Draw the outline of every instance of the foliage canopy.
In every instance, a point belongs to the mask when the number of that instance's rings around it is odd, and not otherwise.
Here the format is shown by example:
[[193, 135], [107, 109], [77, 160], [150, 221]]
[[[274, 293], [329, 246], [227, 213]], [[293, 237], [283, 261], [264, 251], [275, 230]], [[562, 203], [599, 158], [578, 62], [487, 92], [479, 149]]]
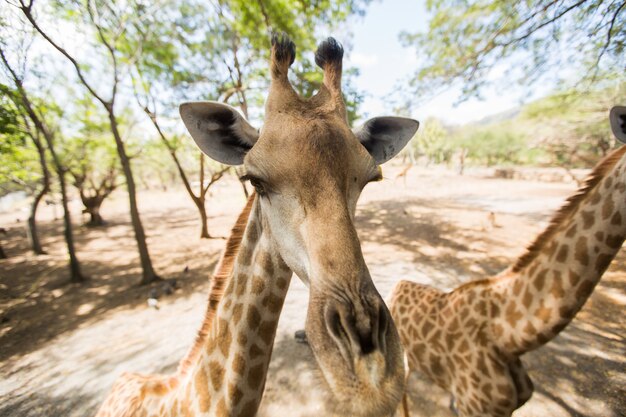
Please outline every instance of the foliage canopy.
[[518, 83], [528, 85], [547, 76], [567, 78], [576, 82], [583, 78], [593, 79], [608, 72], [622, 74], [626, 65], [626, 4], [621, 0], [533, 0], [522, 2], [511, 0], [427, 0], [427, 7], [430, 17], [427, 32], [403, 33], [402, 39], [406, 46], [414, 47], [422, 60], [411, 81], [412, 91], [420, 96], [435, 93], [453, 82], [458, 82], [462, 87], [463, 98], [477, 96], [503, 62], [507, 62], [505, 74], [502, 78], [503, 84]]

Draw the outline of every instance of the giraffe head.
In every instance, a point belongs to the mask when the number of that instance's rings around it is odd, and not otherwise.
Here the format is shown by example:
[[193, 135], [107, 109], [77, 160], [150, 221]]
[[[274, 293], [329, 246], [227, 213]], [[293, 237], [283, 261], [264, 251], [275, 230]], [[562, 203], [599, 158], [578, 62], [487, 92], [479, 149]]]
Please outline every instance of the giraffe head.
[[295, 44], [284, 35], [273, 35], [270, 67], [271, 83], [265, 109], [265, 123], [258, 132], [234, 109], [224, 104], [212, 102], [184, 103], [180, 108], [182, 119], [199, 147], [208, 155], [219, 162], [234, 165], [242, 164], [259, 197], [258, 206], [264, 232], [269, 234], [273, 246], [288, 267], [306, 283], [310, 290], [306, 327], [309, 342], [340, 414], [358, 416], [378, 416], [393, 413], [402, 395], [404, 375], [400, 341], [389, 313], [373, 284], [362, 254], [354, 222], [356, 203], [363, 188], [367, 183], [381, 179], [380, 165], [398, 153], [416, 132], [418, 121], [396, 117], [380, 117], [369, 120], [359, 129], [351, 130], [348, 124], [341, 89], [343, 48], [332, 37], [321, 43], [314, 58], [325, 74], [318, 94], [308, 98], [299, 97], [288, 80], [288, 70], [295, 58]]

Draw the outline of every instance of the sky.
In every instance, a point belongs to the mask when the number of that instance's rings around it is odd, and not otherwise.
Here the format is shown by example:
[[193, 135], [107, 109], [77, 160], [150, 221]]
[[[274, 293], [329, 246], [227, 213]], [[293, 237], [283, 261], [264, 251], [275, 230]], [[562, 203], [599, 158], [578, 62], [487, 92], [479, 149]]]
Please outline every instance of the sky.
[[[403, 31], [412, 32], [425, 31], [427, 27], [427, 17], [425, 7], [425, 0], [384, 0], [371, 2], [364, 18], [353, 19], [348, 30], [353, 34], [348, 41], [352, 46], [351, 52], [347, 55], [347, 66], [357, 66], [360, 70], [360, 74], [355, 83], [358, 91], [367, 94], [361, 109], [364, 118], [392, 114], [393, 104], [384, 99], [405, 79], [412, 73], [419, 57], [415, 48], [403, 47], [399, 40], [399, 34]], [[479, 120], [487, 116], [502, 112], [518, 106], [523, 96], [526, 100], [539, 97], [539, 91], [523, 92], [517, 87], [512, 87], [506, 91], [498, 91], [494, 88], [484, 90], [484, 100], [471, 99], [455, 107], [460, 95], [459, 88], [453, 88], [412, 110], [411, 116], [421, 121], [429, 117], [435, 117], [451, 125], [457, 125]]]

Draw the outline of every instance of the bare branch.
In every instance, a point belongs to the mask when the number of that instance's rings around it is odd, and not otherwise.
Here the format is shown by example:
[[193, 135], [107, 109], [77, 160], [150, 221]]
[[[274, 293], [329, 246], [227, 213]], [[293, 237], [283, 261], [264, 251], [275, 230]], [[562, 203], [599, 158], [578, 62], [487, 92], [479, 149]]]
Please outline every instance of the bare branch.
[[209, 182], [203, 191], [203, 194], [206, 194], [211, 186], [216, 182], [220, 180], [226, 172], [230, 170], [231, 166], [225, 166], [227, 167], [222, 167], [221, 169], [214, 173], [213, 173]]
[[613, 15], [606, 35], [606, 41], [601, 50], [599, 54], [595, 65], [598, 67], [601, 60], [606, 51], [607, 51], [612, 39], [614, 25], [616, 20], [622, 9], [626, 6], [626, 2], [622, 2], [622, 3], [617, 9]]
[[[91, 6], [91, 0], [87, 0], [87, 9], [90, 20], [97, 30], [98, 36], [105, 47], [107, 49], [112, 60], [113, 72], [113, 80], [111, 93], [111, 97], [110, 101], [112, 106], [115, 100], [119, 81], [118, 64], [114, 46], [107, 40], [102, 27], [99, 22], [99, 15], [97, 22], [94, 13], [94, 11]], [[95, 10], [96, 14], [98, 12], [97, 7]]]
[[529, 37], [539, 30], [546, 26], [555, 22], [571, 11], [575, 9], [590, 0], [579, 0], [578, 2], [571, 5], [565, 9], [561, 11], [550, 19], [546, 20], [535, 26], [530, 28], [526, 33], [518, 37], [503, 43], [496, 43], [497, 46], [507, 47], [521, 42]]
[[[133, 87], [134, 95], [139, 106], [149, 118], [156, 130], [161, 140], [168, 150], [176, 166], [182, 181], [186, 190], [194, 201], [198, 198], [195, 194], [180, 161], [177, 156], [176, 149], [168, 139], [162, 130], [158, 122], [156, 112], [156, 101], [152, 95], [150, 89], [145, 90], [145, 103], [142, 103], [137, 88], [137, 83], [133, 82]], [[143, 80], [143, 76], [140, 70], [136, 68], [137, 73], [140, 79], [142, 85], [144, 85]], [[152, 109], [149, 108], [150, 101], [152, 104]]]
[[49, 37], [48, 34], [43, 31], [34, 18], [32, 12], [32, 7], [33, 3], [32, 1], [25, 5], [24, 0], [20, 0], [20, 9], [36, 31], [53, 47], [68, 59], [75, 69], [78, 77], [81, 82], [94, 97], [106, 107], [109, 108], [112, 103], [102, 98], [89, 83], [86, 79], [77, 61], [63, 48]]

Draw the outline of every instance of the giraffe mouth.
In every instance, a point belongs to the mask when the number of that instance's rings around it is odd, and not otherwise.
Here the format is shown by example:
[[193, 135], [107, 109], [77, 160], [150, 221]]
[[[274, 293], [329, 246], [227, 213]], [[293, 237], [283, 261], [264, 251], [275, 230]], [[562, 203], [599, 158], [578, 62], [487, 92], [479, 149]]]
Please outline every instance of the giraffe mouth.
[[399, 338], [388, 311], [377, 292], [375, 297], [371, 297], [360, 305], [334, 302], [337, 298], [326, 297], [327, 302], [310, 304], [306, 327], [308, 340], [318, 364], [330, 398], [330, 403], [336, 414], [353, 416], [357, 417], [391, 415], [398, 406], [404, 387], [404, 369]]

